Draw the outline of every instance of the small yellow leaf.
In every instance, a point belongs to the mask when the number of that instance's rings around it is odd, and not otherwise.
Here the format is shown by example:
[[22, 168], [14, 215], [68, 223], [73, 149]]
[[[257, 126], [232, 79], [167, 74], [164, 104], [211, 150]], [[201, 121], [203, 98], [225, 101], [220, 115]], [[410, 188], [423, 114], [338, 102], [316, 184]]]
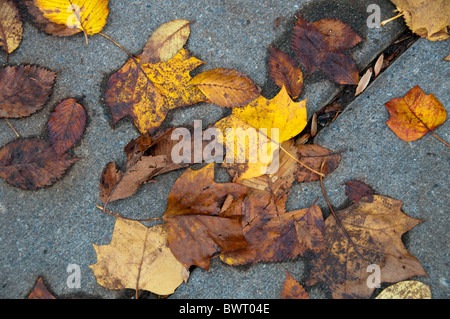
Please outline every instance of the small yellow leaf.
[[70, 28], [76, 28], [81, 30], [88, 35], [92, 35], [100, 32], [106, 23], [106, 19], [109, 13], [108, 4], [108, 0], [34, 0], [34, 4], [43, 13], [44, 17], [54, 23], [65, 25]]
[[93, 245], [97, 254], [97, 263], [90, 266], [94, 273], [99, 284], [109, 289], [122, 289], [127, 288], [139, 290], [146, 290], [161, 295], [171, 294], [182, 282], [187, 280], [188, 271], [173, 255], [168, 244], [168, 230], [166, 225], [160, 225], [148, 228], [136, 221], [130, 221], [118, 218], [116, 222], [112, 238], [110, 244], [101, 246]]
[[381, 292], [375, 299], [431, 299], [432, 298], [430, 287], [420, 282], [416, 281], [403, 281], [388, 287]]

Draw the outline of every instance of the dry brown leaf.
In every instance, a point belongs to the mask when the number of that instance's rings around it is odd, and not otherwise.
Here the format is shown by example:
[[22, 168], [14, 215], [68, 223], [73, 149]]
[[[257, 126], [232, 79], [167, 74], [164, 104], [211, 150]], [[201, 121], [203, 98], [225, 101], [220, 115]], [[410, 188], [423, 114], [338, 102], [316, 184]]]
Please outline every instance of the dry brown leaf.
[[48, 290], [43, 281], [42, 277], [39, 277], [39, 278], [35, 286], [32, 291], [28, 297], [28, 299], [56, 299]]
[[322, 213], [319, 207], [314, 205], [310, 208], [285, 213], [285, 203], [287, 196], [275, 200], [271, 193], [263, 191], [253, 190], [248, 193], [246, 197], [237, 201], [231, 205], [229, 209], [219, 215], [224, 216], [243, 216], [241, 223], [244, 235], [249, 245], [241, 249], [221, 253], [221, 260], [230, 265], [240, 265], [265, 261], [275, 262], [295, 258], [309, 250], [317, 252], [324, 248], [323, 243], [322, 230], [323, 224]]
[[297, 62], [291, 57], [287, 54], [271, 46], [270, 49], [270, 54], [268, 64], [268, 70], [269, 74], [277, 86], [281, 88], [284, 86], [291, 97], [295, 99], [300, 95], [303, 84], [303, 75], [301, 70], [298, 66]]
[[201, 91], [204, 93], [211, 102], [219, 106], [229, 108], [242, 106], [247, 104], [259, 96], [261, 89], [246, 75], [236, 70], [221, 68], [217, 68], [200, 73], [191, 80], [188, 85], [197, 87]]
[[[297, 145], [298, 150], [299, 160], [308, 166], [326, 175], [332, 172], [337, 168], [339, 164], [341, 159], [340, 152], [334, 152], [330, 151], [319, 145], [313, 144], [307, 144], [305, 145]], [[296, 180], [299, 182], [307, 182], [319, 180], [319, 176], [310, 170], [300, 165], [295, 173]]]
[[375, 195], [368, 195], [346, 209], [336, 212], [349, 235], [358, 248], [359, 253], [356, 252], [354, 246], [350, 244], [333, 216], [329, 216], [325, 221], [324, 236], [327, 249], [315, 255], [312, 260], [311, 276], [307, 283], [323, 282], [330, 288], [333, 298], [369, 298], [373, 292], [375, 288], [366, 283], [372, 273], [367, 271], [368, 266], [374, 264], [380, 267], [381, 282], [397, 282], [413, 276], [426, 276], [425, 271], [415, 257], [408, 252], [402, 242], [402, 235], [421, 222], [421, 220], [409, 217], [401, 211], [402, 202], [387, 197]]
[[360, 181], [356, 180], [350, 180], [345, 183], [345, 192], [347, 196], [352, 202], [356, 202], [362, 198], [369, 195], [373, 195], [374, 191], [366, 184]]
[[121, 289], [128, 288], [138, 290], [146, 290], [161, 295], [172, 294], [179, 285], [188, 278], [189, 272], [173, 255], [168, 244], [168, 231], [166, 225], [160, 225], [148, 228], [136, 221], [129, 221], [117, 217], [111, 242], [107, 245], [93, 245], [97, 255], [97, 262], [89, 266], [93, 271], [99, 284], [109, 289]]
[[192, 264], [208, 270], [211, 256], [219, 251], [223, 252], [242, 248], [248, 244], [243, 236], [239, 218], [233, 217], [224, 217], [218, 216], [226, 196], [232, 196], [236, 199], [247, 193], [248, 189], [243, 186], [232, 183], [214, 183], [214, 162], [197, 171], [187, 170], [173, 185], [168, 198], [168, 206], [163, 217], [169, 228], [169, 242], [172, 252], [183, 265], [189, 269]]
[[9, 66], [0, 70], [0, 118], [18, 118], [28, 116], [36, 112], [42, 108], [47, 101], [52, 89], [56, 75], [56, 73], [37, 66], [25, 65], [27, 66], [20, 65], [18, 66]]
[[58, 104], [51, 114], [48, 121], [48, 135], [53, 147], [58, 154], [61, 155], [65, 153], [80, 139], [84, 132], [86, 124], [86, 112], [82, 105], [81, 106], [76, 99], [70, 98], [64, 100]]
[[281, 299], [310, 299], [308, 293], [304, 290], [303, 286], [298, 283], [286, 269], [286, 278], [282, 288]]
[[383, 66], [384, 58], [384, 54], [382, 53], [377, 60], [374, 66], [374, 77], [377, 77], [381, 70]]
[[369, 68], [363, 76], [361, 77], [355, 92], [355, 96], [357, 96], [363, 92], [365, 90], [369, 83], [373, 73], [372, 68]]
[[21, 18], [18, 9], [13, 1], [7, 0], [0, 0], [0, 47], [2, 47], [6, 53], [6, 62], [8, 59], [8, 55], [14, 51], [19, 45], [22, 39], [23, 28]]
[[4, 178], [8, 183], [16, 187], [20, 187], [24, 189], [35, 189], [50, 185], [60, 178], [67, 169], [79, 159], [71, 157], [68, 153], [61, 155], [57, 154], [49, 142], [36, 138], [30, 138], [28, 139], [19, 139], [12, 142], [0, 149], [0, 177]]
[[328, 50], [344, 51], [349, 49], [360, 43], [363, 39], [357, 35], [349, 25], [337, 19], [326, 18], [312, 23], [321, 33], [325, 35], [324, 39]]

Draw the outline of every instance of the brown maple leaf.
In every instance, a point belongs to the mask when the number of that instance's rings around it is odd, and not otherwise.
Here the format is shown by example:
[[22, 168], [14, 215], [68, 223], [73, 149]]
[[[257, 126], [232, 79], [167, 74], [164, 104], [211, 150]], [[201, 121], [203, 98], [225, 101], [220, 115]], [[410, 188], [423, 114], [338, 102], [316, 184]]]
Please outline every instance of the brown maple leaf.
[[43, 281], [42, 277], [39, 277], [39, 278], [35, 286], [30, 294], [29, 293], [28, 299], [56, 299], [48, 290]]
[[214, 183], [214, 164], [212, 163], [197, 171], [188, 169], [173, 185], [168, 198], [168, 205], [163, 217], [168, 226], [169, 232], [169, 245], [174, 255], [188, 269], [192, 264], [208, 270], [210, 259], [218, 250], [222, 252], [239, 249], [248, 245], [243, 235], [239, 220], [236, 216], [228, 217], [222, 217], [218, 215], [226, 196], [230, 195], [237, 199], [242, 196], [248, 191], [247, 187], [232, 183]]
[[[328, 217], [325, 221], [324, 234], [326, 249], [313, 257], [311, 275], [308, 281], [309, 285], [318, 281], [323, 282], [330, 288], [333, 298], [369, 298], [375, 288], [366, 284], [370, 273], [368, 269], [368, 265], [376, 265], [380, 266], [381, 282], [397, 282], [413, 276], [426, 276], [425, 271], [415, 257], [410, 254], [403, 245], [401, 236], [422, 221], [409, 217], [401, 212], [402, 202], [387, 197], [375, 195], [369, 195], [361, 199], [346, 209], [336, 212], [354, 244], [349, 242], [333, 216]], [[354, 245], [358, 248], [359, 254], [355, 250]]]
[[286, 278], [282, 288], [281, 299], [310, 299], [309, 295], [308, 294], [305, 290], [302, 285], [297, 282], [287, 270], [286, 271]]
[[220, 214], [220, 216], [238, 216], [243, 215], [241, 223], [244, 235], [249, 245], [241, 249], [221, 253], [221, 259], [226, 263], [232, 265], [239, 265], [264, 261], [276, 262], [297, 257], [309, 250], [317, 252], [324, 248], [322, 234], [323, 220], [320, 208], [314, 205], [309, 208], [289, 212], [285, 212], [285, 203], [287, 196], [275, 200], [270, 193], [256, 190], [252, 190], [243, 198], [230, 205], [230, 208]]

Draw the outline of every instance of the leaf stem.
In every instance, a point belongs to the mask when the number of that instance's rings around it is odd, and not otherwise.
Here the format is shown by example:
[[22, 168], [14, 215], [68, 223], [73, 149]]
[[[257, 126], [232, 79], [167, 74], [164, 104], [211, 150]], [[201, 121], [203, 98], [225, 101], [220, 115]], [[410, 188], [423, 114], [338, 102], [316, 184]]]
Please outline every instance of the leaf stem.
[[293, 159], [301, 165], [307, 169], [313, 172], [321, 177], [325, 177], [325, 174], [318, 171], [310, 167], [303, 163], [294, 156], [287, 151], [287, 150], [283, 148], [281, 144], [279, 144], [280, 149], [284, 151], [287, 155]]
[[386, 20], [382, 21], [380, 24], [380, 26], [384, 26], [385, 25], [391, 21], [392, 21], [402, 16], [403, 16], [403, 12], [399, 13], [398, 15]]
[[430, 131], [430, 132], [434, 137], [440, 141], [445, 145], [448, 147], [450, 147], [450, 144], [449, 144], [440, 138], [431, 130]]
[[20, 135], [18, 133], [11, 124], [8, 120], [8, 119], [5, 118], [6, 123], [7, 123], [14, 132], [19, 139], [20, 137]]
[[122, 216], [116, 213], [111, 212], [107, 210], [103, 207], [99, 205], [96, 205], [96, 209], [97, 208], [108, 214], [109, 214], [117, 218], [121, 218], [126, 220], [142, 222], [147, 221], [154, 221], [159, 220], [163, 218], [162, 216], [157, 218], [143, 219], [136, 219], [125, 217]]
[[[340, 219], [337, 215], [328, 199], [323, 182], [323, 179], [321, 175], [320, 178], [320, 182], [323, 194], [326, 201], [335, 220], [338, 225], [342, 230], [349, 243], [352, 245], [355, 251], [361, 259], [365, 259], [363, 257], [357, 248], [356, 245], [351, 238], [349, 234], [346, 230], [345, 227]], [[324, 163], [324, 161], [321, 166], [321, 170], [322, 170]]]

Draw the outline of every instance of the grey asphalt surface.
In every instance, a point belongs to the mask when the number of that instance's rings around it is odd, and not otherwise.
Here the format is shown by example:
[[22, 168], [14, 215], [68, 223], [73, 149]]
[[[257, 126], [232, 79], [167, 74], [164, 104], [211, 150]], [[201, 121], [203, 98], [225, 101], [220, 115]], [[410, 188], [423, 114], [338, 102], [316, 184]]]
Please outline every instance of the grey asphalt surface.
[[[99, 35], [90, 37], [90, 43], [87, 47], [82, 34], [67, 38], [52, 37], [42, 32], [28, 19], [26, 12], [22, 12], [25, 18], [23, 42], [10, 56], [8, 64], [36, 64], [58, 72], [53, 94], [44, 109], [28, 118], [9, 121], [23, 137], [44, 136], [48, 117], [57, 102], [68, 97], [82, 97], [88, 113], [89, 122], [83, 138], [74, 149], [74, 154], [83, 159], [73, 165], [62, 179], [50, 187], [36, 191], [25, 191], [15, 188], [0, 179], [0, 298], [26, 298], [40, 275], [56, 297], [65, 298], [77, 296], [87, 298], [122, 298], [126, 292], [109, 290], [99, 286], [89, 266], [97, 261], [92, 244], [103, 245], [110, 242], [115, 219], [94, 208], [100, 201], [98, 196], [100, 175], [106, 163], [113, 160], [124, 165], [123, 147], [139, 134], [130, 120], [123, 120], [113, 127], [109, 111], [103, 100], [105, 85], [108, 77], [125, 63], [127, 55]], [[346, 206], [342, 183], [353, 178], [364, 179], [376, 192], [404, 201], [404, 213], [427, 220], [405, 236], [407, 247], [420, 261], [430, 277], [419, 279], [431, 285], [435, 297], [448, 298], [448, 229], [447, 225], [448, 151], [430, 136], [412, 143], [401, 142], [384, 124], [388, 116], [383, 104], [394, 97], [402, 96], [416, 84], [420, 84], [426, 93], [434, 93], [444, 105], [448, 105], [448, 66], [438, 64], [449, 43], [419, 41], [375, 81], [331, 126], [324, 129], [315, 142], [333, 150], [351, 146], [352, 151], [346, 152], [337, 171], [326, 179], [330, 199], [337, 208]], [[349, 51], [357, 62], [360, 72], [406, 29], [405, 24], [399, 19], [380, 29], [367, 29], [367, 6], [372, 3], [380, 4], [383, 19], [391, 17], [394, 7], [388, 0], [378, 1], [303, 1], [151, 1], [111, 0], [109, 17], [103, 32], [121, 44], [134, 54], [139, 54], [151, 33], [162, 23], [175, 19], [195, 20], [186, 48], [207, 63], [195, 72], [221, 67], [236, 69], [248, 75], [263, 89], [262, 94], [269, 98], [276, 93], [276, 88], [269, 78], [266, 68], [269, 44], [290, 53], [290, 34], [296, 12], [300, 11], [307, 20], [314, 21], [327, 17], [337, 18], [350, 24], [366, 41]], [[279, 263], [261, 263], [240, 267], [229, 267], [215, 257], [209, 271], [195, 268], [186, 284], [182, 284], [170, 298], [279, 298], [286, 268], [300, 282], [307, 274], [308, 262], [301, 259]], [[133, 197], [109, 204], [111, 210], [133, 218], [159, 217], [164, 213], [168, 193], [183, 169], [157, 177], [158, 182], [143, 186]], [[309, 116], [327, 104], [343, 88], [329, 81], [319, 72], [307, 77], [300, 100], [306, 98]], [[228, 111], [214, 105], [203, 103], [171, 112], [163, 126], [190, 126], [194, 120], [202, 119], [204, 128], [226, 115]], [[288, 202], [288, 210], [308, 207], [321, 193], [316, 182], [293, 186]], [[68, 264], [79, 264], [81, 271], [81, 288], [70, 288], [66, 285]], [[0, 122], [0, 145], [4, 145], [16, 138], [4, 120]], [[307, 289], [312, 298], [330, 298], [327, 287], [317, 285]], [[218, 167], [215, 179], [219, 182], [229, 181], [229, 176]], [[441, 137], [448, 140], [448, 122], [439, 130]], [[327, 213], [327, 207], [321, 197], [318, 205]], [[4, 64], [4, 55], [0, 55], [0, 63]]]

